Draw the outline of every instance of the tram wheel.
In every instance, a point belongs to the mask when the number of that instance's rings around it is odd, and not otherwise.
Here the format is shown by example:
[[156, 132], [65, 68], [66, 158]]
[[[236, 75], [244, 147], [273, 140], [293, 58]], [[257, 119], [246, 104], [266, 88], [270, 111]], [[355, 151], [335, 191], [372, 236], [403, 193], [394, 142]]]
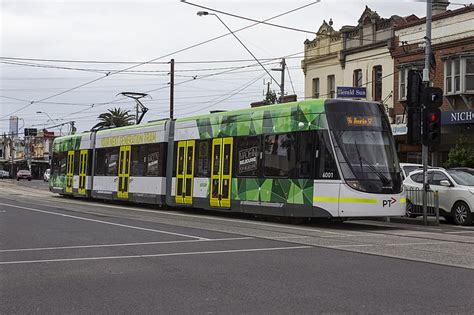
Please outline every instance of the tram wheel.
[[415, 218], [418, 216], [416, 215], [418, 214], [414, 213], [414, 206], [410, 200], [407, 200], [406, 203], [406, 211], [405, 215], [406, 217]]

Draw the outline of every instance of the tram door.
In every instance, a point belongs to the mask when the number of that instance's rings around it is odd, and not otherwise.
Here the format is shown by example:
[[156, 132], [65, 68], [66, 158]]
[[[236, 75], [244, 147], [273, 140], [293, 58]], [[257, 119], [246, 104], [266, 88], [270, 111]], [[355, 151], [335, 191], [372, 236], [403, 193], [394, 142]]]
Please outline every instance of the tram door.
[[118, 192], [117, 197], [123, 199], [128, 199], [129, 193], [129, 186], [130, 168], [131, 146], [121, 146], [120, 149], [119, 159], [118, 172]]
[[81, 196], [86, 194], [86, 178], [88, 162], [88, 150], [86, 149], [80, 151], [80, 158], [79, 163], [80, 161], [79, 168], [79, 183], [78, 192]]
[[230, 208], [232, 166], [233, 138], [228, 138], [221, 138], [213, 139], [212, 150], [211, 182], [210, 205], [213, 207]]
[[176, 195], [175, 200], [177, 204], [185, 204], [192, 205], [193, 197], [194, 171], [195, 149], [195, 140], [188, 140], [186, 141], [179, 141], [177, 149], [176, 178]]
[[74, 154], [75, 154], [74, 150], [70, 150], [72, 151], [68, 151], [67, 160], [66, 179], [66, 193], [72, 193], [73, 189], [73, 182], [74, 162]]

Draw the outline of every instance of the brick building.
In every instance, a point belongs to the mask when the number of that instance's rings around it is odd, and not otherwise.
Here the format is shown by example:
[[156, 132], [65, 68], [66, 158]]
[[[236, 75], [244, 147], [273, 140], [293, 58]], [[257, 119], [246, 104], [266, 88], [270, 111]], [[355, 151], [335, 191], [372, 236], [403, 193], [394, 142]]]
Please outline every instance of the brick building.
[[[462, 139], [466, 144], [474, 147], [474, 21], [474, 8], [472, 4], [456, 10], [446, 11], [448, 3], [440, 2], [434, 9], [432, 23], [432, 56], [430, 76], [433, 86], [442, 88], [445, 94], [442, 107], [442, 140], [441, 144], [433, 148], [430, 158], [431, 165], [441, 165], [446, 160], [450, 148]], [[402, 126], [406, 123], [405, 110], [407, 74], [410, 69], [420, 71], [420, 76], [424, 65], [424, 55], [425, 18], [419, 18], [412, 16], [407, 24], [396, 26], [392, 56], [394, 60], [394, 115], [396, 126]], [[399, 146], [400, 158], [401, 162], [421, 162], [421, 146], [406, 145], [406, 127], [404, 132], [399, 132], [395, 137]]]

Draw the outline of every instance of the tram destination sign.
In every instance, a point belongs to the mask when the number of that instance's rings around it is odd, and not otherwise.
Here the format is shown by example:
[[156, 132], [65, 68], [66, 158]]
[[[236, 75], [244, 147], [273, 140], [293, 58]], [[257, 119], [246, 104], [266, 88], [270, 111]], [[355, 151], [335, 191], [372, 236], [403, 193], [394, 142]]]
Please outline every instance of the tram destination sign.
[[345, 117], [345, 121], [347, 125], [347, 126], [354, 127], [378, 127], [381, 125], [380, 120], [376, 118], [378, 117], [372, 116], [352, 115], [346, 115]]
[[366, 88], [367, 87], [350, 87], [338, 86], [337, 89], [337, 98], [366, 98], [367, 93]]

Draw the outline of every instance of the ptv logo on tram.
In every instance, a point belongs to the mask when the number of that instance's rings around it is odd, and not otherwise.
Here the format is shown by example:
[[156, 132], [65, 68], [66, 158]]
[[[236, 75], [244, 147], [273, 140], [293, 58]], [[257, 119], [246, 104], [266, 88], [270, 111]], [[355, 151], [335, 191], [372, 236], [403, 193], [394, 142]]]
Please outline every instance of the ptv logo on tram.
[[386, 199], [382, 200], [382, 206], [384, 207], [389, 206], [387, 207], [391, 207], [391, 205], [395, 204], [397, 200], [395, 198], [391, 197], [391, 199]]

